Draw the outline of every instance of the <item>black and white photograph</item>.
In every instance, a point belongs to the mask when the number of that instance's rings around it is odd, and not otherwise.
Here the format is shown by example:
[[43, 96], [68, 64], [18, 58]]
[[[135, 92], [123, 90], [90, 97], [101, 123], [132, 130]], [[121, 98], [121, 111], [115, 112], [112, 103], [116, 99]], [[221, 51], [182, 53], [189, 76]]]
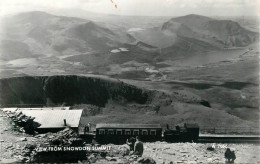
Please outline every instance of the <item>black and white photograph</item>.
[[260, 0], [0, 0], [0, 163], [30, 163], [127, 164], [191, 164], [218, 163], [222, 164], [235, 163], [240, 164], [251, 163], [260, 164], [260, 135], [259, 100], [260, 96], [259, 83], [260, 77], [259, 64]]

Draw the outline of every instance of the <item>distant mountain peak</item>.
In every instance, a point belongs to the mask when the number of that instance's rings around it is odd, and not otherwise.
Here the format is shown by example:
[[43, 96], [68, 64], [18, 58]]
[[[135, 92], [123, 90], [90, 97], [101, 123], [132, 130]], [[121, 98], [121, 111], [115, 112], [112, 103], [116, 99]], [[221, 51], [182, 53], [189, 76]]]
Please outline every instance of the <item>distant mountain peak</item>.
[[213, 19], [211, 18], [206, 16], [195, 14], [187, 14], [189, 15], [181, 16], [182, 17], [193, 17], [194, 19], [194, 17], [198, 18], [202, 18]]
[[43, 11], [30, 11], [28, 12], [24, 12], [20, 14], [36, 14], [49, 15], [53, 15]]
[[197, 22], [198, 24], [206, 22], [213, 20], [215, 20], [215, 19], [208, 17], [200, 15], [192, 14], [188, 14], [190, 15], [187, 15], [175, 18], [172, 18], [171, 21], [175, 21], [181, 23], [193, 22]]
[[86, 26], [95, 28], [98, 27], [97, 24], [96, 24], [92, 21], [88, 21], [88, 22], [83, 24]]
[[48, 17], [54, 17], [56, 16], [42, 11], [32, 11], [30, 12], [23, 12], [16, 15], [16, 17], [29, 17], [27, 16], [33, 17], [37, 17], [41, 18]]
[[83, 33], [85, 29], [86, 30], [93, 30], [98, 31], [102, 33], [106, 33], [111, 35], [115, 35], [115, 33], [109, 29], [104, 27], [102, 27], [98, 25], [94, 22], [92, 21], [88, 21], [88, 22], [81, 25], [78, 27], [83, 28], [80, 30], [84, 30], [82, 31]]

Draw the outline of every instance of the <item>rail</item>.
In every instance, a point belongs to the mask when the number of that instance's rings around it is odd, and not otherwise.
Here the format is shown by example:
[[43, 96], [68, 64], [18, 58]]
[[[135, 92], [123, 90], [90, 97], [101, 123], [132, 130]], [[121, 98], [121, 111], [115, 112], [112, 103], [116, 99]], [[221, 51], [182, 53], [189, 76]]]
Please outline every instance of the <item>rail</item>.
[[[240, 135], [238, 134], [253, 135], [260, 135], [260, 127], [229, 127], [231, 128], [226, 127], [222, 127], [214, 126], [216, 127], [208, 126], [199, 126], [201, 135], [202, 134], [235, 134]], [[175, 126], [171, 125], [169, 125], [170, 130], [171, 129], [175, 129]], [[166, 129], [166, 125], [161, 127], [164, 129]]]
[[251, 134], [260, 135], [260, 129], [256, 127], [249, 127], [251, 128], [245, 127], [236, 127], [232, 128], [216, 127], [211, 127], [201, 126], [200, 129], [200, 133], [204, 133], [204, 134], [208, 133], [213, 134]]

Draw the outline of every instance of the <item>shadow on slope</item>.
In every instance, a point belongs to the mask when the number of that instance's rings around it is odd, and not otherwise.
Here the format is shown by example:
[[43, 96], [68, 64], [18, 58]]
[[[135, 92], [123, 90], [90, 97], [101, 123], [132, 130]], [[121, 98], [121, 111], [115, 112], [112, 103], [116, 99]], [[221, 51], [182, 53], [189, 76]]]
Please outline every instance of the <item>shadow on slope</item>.
[[11, 105], [15, 106], [18, 104], [42, 104], [43, 106], [54, 105], [59, 105], [63, 104], [70, 105], [76, 104], [85, 103], [91, 104], [99, 106], [104, 106], [109, 99], [116, 100], [120, 100], [122, 99], [128, 102], [133, 102], [143, 104], [147, 102], [150, 94], [150, 91], [140, 89], [134, 86], [128, 85], [122, 82], [114, 80], [106, 80], [98, 78], [89, 77], [71, 76], [52, 76], [50, 77], [18, 77], [3, 79], [0, 80], [0, 91], [1, 105]]

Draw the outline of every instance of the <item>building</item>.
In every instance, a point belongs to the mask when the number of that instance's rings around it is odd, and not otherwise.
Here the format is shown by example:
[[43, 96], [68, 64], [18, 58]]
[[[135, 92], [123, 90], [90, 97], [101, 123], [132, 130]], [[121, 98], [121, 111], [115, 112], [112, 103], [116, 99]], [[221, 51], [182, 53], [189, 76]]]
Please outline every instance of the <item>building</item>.
[[37, 131], [40, 133], [51, 132], [56, 132], [65, 128], [65, 127], [69, 127], [78, 132], [78, 128], [83, 110], [24, 110], [21, 112], [27, 116], [35, 117], [34, 121], [35, 121], [41, 124], [41, 126], [37, 128]]
[[60, 107], [60, 109], [56, 107], [54, 111], [50, 108], [42, 108], [42, 111], [41, 108], [13, 108], [2, 108], [1, 110], [7, 113], [7, 115], [10, 111], [11, 113], [16, 112], [16, 113], [21, 112], [25, 115], [29, 117], [30, 116], [35, 118], [34, 121], [42, 125], [35, 130], [39, 132], [39, 133], [54, 132], [60, 131], [66, 127], [70, 127], [78, 133], [78, 129], [83, 110], [82, 109], [72, 110], [65, 109]]
[[129, 137], [134, 137], [138, 136], [144, 141], [157, 141], [161, 139], [162, 135], [162, 127], [158, 124], [97, 124], [96, 127], [96, 138], [98, 142], [105, 143], [123, 143], [127, 141], [125, 140], [131, 138]]

